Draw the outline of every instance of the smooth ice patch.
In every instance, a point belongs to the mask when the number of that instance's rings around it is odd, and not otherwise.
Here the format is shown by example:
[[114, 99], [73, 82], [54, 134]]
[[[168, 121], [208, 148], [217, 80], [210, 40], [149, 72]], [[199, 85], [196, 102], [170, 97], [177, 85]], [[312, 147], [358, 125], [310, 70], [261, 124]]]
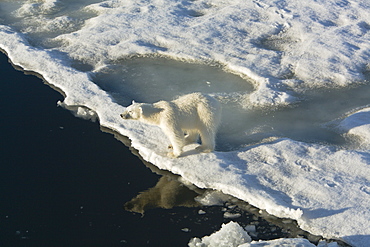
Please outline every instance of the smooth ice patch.
[[159, 100], [171, 100], [177, 96], [194, 92], [200, 92], [217, 96], [229, 101], [234, 101], [243, 104], [243, 100], [253, 89], [253, 80], [243, 79], [239, 76], [230, 73], [226, 73], [221, 66], [195, 63], [189, 63], [158, 57], [147, 58], [143, 57], [138, 57], [115, 62], [107, 66], [100, 67], [90, 73], [92, 81], [111, 94], [115, 101], [120, 104], [125, 105], [130, 104], [132, 99], [141, 102], [153, 103]]

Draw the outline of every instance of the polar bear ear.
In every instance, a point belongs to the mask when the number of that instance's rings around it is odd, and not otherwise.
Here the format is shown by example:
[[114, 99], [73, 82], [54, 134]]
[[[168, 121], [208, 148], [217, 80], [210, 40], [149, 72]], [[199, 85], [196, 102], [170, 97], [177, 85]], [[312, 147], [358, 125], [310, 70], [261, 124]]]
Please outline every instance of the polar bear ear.
[[132, 104], [135, 104], [136, 103], [133, 99], [132, 102]]

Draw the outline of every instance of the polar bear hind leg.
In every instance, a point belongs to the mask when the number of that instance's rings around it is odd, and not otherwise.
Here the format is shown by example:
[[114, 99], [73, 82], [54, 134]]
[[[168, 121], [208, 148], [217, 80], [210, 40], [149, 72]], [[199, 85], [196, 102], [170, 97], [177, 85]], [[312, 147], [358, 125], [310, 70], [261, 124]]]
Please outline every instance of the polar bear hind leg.
[[201, 152], [212, 152], [215, 148], [215, 132], [205, 127], [204, 127], [200, 130], [201, 146], [199, 146], [195, 149]]
[[221, 118], [221, 108], [218, 102], [214, 99], [210, 100], [208, 99], [206, 103], [202, 104], [198, 107], [198, 111], [202, 117], [201, 120], [202, 124], [199, 127], [199, 131], [201, 139], [201, 146], [197, 147], [197, 150], [203, 152], [210, 152], [214, 151], [215, 147], [215, 142], [216, 134]]

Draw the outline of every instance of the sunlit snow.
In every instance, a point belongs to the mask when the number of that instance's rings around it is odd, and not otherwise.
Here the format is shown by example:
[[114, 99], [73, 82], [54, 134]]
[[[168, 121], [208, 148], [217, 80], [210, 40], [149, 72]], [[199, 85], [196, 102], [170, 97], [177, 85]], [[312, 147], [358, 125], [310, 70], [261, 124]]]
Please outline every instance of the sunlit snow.
[[[256, 0], [252, 1], [238, 0], [145, 0], [137, 1], [115, 0], [108, 1], [88, 0], [33, 0], [21, 1], [1, 0], [0, 5], [0, 46], [15, 65], [42, 75], [44, 79], [67, 96], [60, 104], [89, 119], [98, 117], [100, 124], [130, 138], [133, 146], [145, 160], [181, 176], [184, 181], [202, 188], [211, 188], [232, 195], [276, 216], [295, 219], [303, 230], [328, 238], [339, 238], [355, 246], [366, 246], [370, 241], [370, 117], [369, 113], [370, 33], [370, 4], [368, 0], [341, 1]], [[154, 102], [195, 91], [207, 93], [219, 99], [223, 105], [224, 111], [215, 153], [197, 154], [190, 146], [184, 156], [177, 159], [170, 159], [166, 156], [168, 141], [159, 128], [121, 119], [119, 115], [131, 101]]]

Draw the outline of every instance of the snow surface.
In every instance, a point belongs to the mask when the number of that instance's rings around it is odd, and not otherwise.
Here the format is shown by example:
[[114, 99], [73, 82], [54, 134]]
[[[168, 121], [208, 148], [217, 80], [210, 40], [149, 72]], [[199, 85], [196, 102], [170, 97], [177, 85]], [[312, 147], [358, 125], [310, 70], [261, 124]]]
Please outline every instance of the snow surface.
[[[39, 73], [48, 82], [67, 94], [63, 105], [86, 118], [98, 117], [100, 124], [130, 138], [144, 159], [161, 168], [182, 176], [184, 181], [200, 187], [218, 190], [241, 199], [276, 216], [296, 219], [303, 230], [329, 238], [340, 238], [355, 246], [367, 246], [370, 241], [370, 156], [369, 101], [356, 105], [345, 114], [329, 110], [321, 123], [313, 122], [315, 132], [328, 126], [349, 140], [342, 145], [324, 141], [312, 142], [289, 135], [289, 128], [279, 136], [261, 121], [252, 128], [248, 117], [233, 120], [234, 115], [225, 120], [238, 123], [237, 132], [228, 134], [233, 128], [223, 128], [221, 139], [225, 142], [242, 142], [209, 154], [197, 154], [191, 145], [183, 157], [174, 160], [166, 157], [168, 141], [158, 128], [130, 121], [122, 121], [118, 115], [125, 109], [123, 103], [135, 98], [130, 94], [130, 90], [139, 95], [134, 83], [116, 92], [107, 90], [96, 78], [113, 68], [123, 68], [121, 75], [125, 81], [124, 62], [135, 56], [164, 57], [186, 62], [216, 66], [240, 76], [253, 86], [255, 90], [235, 87], [230, 91], [216, 82], [209, 92], [224, 99], [230, 113], [237, 111], [242, 115], [248, 110], [273, 118], [285, 106], [304, 106], [304, 99], [312, 89], [323, 88], [334, 90], [339, 87], [350, 92], [349, 86], [369, 83], [365, 79], [370, 71], [370, 2], [366, 0], [318, 0], [283, 0], [279, 1], [261, 0], [248, 1], [238, 0], [185, 0], [181, 1], [161, 0], [121, 1], [73, 0], [38, 0], [18, 1], [2, 0], [0, 4], [0, 47], [6, 52], [13, 63], [27, 70]], [[286, 123], [298, 123], [298, 131], [304, 132], [308, 117], [296, 122], [298, 115], [290, 116], [288, 110], [286, 115]], [[155, 91], [156, 85], [143, 83], [139, 88]], [[315, 111], [307, 112], [302, 107], [302, 114], [317, 115]], [[257, 136], [253, 142], [242, 138], [246, 136]], [[191, 87], [185, 90], [179, 89], [178, 94], [186, 93]], [[210, 80], [203, 84], [212, 86], [214, 81]], [[336, 108], [346, 108], [345, 104], [338, 104]], [[141, 94], [142, 101], [146, 101], [146, 94]], [[171, 87], [171, 81], [163, 86]]]

